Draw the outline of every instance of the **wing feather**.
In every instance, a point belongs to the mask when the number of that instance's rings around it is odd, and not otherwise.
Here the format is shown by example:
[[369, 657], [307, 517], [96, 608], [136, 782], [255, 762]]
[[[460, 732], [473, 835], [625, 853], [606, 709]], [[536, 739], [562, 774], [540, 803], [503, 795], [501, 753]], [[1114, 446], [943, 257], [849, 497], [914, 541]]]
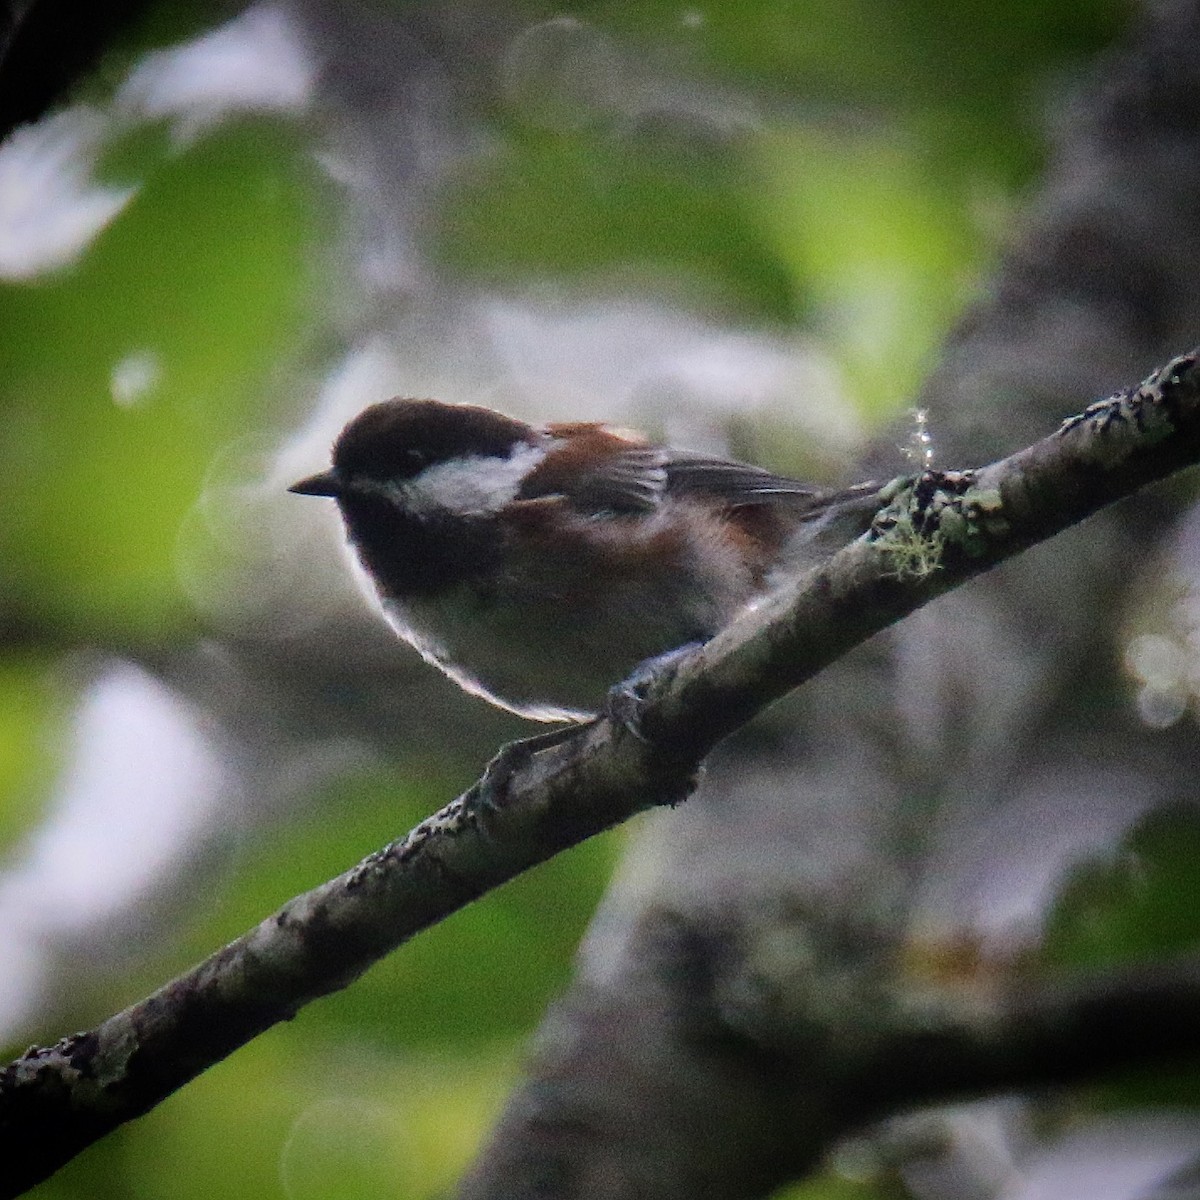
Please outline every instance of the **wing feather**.
[[668, 485], [665, 452], [660, 448], [630, 441], [628, 436], [615, 434], [600, 425], [550, 425], [548, 432], [558, 442], [526, 480], [518, 496], [519, 501], [547, 496], [562, 496], [578, 511], [588, 514], [650, 512], [659, 505]]
[[666, 463], [669, 491], [674, 494], [700, 494], [717, 500], [733, 508], [754, 505], [815, 502], [822, 494], [821, 489], [749, 464], [672, 450]]
[[595, 424], [550, 425], [545, 432], [557, 442], [526, 480], [517, 498], [522, 500], [561, 495], [575, 510], [590, 515], [647, 513], [657, 508], [666, 496], [700, 496], [732, 510], [754, 506], [785, 506], [802, 511], [820, 508], [830, 493], [804, 483], [749, 464], [639, 442]]

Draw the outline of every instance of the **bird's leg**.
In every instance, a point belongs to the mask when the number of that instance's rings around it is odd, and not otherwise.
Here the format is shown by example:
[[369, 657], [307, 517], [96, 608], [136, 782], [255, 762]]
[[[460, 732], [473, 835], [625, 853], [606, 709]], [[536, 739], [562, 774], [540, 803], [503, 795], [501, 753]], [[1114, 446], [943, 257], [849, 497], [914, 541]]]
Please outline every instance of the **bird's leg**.
[[[665, 675], [703, 643], [694, 641], [639, 662], [626, 678], [607, 693], [603, 715], [644, 743], [647, 739], [642, 729], [642, 717], [650, 685]], [[539, 753], [565, 743], [599, 719], [589, 718], [581, 721], [572, 722], [530, 737], [506, 743], [488, 763], [478, 786], [480, 802], [491, 808], [501, 808], [510, 779]]]

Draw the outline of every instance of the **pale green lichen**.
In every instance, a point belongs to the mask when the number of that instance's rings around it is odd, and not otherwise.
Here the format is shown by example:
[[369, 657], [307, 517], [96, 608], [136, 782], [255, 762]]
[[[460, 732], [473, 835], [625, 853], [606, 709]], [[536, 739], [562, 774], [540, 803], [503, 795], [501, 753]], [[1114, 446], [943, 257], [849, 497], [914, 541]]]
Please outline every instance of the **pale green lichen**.
[[893, 563], [891, 573], [898, 578], [919, 579], [927, 577], [941, 566], [946, 550], [952, 546], [969, 557], [980, 557], [986, 552], [989, 542], [1006, 536], [1011, 529], [1003, 514], [1004, 504], [1002, 493], [996, 488], [976, 489], [972, 486], [974, 477], [970, 472], [930, 473], [905, 481], [905, 486], [895, 489], [887, 506], [876, 518], [871, 534], [877, 549]]
[[885, 534], [877, 540], [877, 549], [891, 564], [890, 574], [900, 579], [921, 579], [930, 575], [940, 567], [947, 537], [940, 527], [927, 534], [915, 526], [911, 510], [900, 513]]
[[982, 513], [991, 515], [999, 513], [1003, 508], [1003, 499], [999, 488], [982, 488], [969, 490], [963, 497], [964, 502], [969, 502]]

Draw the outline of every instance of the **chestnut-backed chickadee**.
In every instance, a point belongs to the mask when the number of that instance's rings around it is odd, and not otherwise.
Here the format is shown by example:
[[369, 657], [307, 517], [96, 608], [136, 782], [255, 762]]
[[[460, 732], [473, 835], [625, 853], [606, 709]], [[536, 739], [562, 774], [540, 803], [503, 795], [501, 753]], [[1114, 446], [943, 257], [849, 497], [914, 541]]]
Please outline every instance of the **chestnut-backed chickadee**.
[[536, 427], [482, 407], [395, 398], [368, 408], [347, 425], [334, 445], [331, 469], [296, 483], [291, 492], [336, 498], [352, 543], [398, 633], [464, 688], [518, 714], [541, 720], [583, 719], [602, 708], [607, 691], [635, 666], [680, 646], [708, 639], [798, 559], [794, 547], [807, 543], [835, 517], [850, 513], [860, 532], [874, 510], [875, 484], [829, 493], [742, 463], [667, 448], [593, 423], [565, 423]]

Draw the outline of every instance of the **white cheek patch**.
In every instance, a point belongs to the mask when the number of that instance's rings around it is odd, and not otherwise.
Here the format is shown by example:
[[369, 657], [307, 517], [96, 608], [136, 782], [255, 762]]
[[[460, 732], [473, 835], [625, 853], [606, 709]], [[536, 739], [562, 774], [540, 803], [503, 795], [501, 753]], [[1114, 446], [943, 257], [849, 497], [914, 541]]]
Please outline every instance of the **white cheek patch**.
[[546, 457], [549, 447], [522, 444], [515, 447], [508, 457], [474, 456], [431, 466], [403, 485], [402, 490], [408, 507], [417, 511], [443, 510], [463, 515], [495, 512], [515, 498], [525, 478]]

